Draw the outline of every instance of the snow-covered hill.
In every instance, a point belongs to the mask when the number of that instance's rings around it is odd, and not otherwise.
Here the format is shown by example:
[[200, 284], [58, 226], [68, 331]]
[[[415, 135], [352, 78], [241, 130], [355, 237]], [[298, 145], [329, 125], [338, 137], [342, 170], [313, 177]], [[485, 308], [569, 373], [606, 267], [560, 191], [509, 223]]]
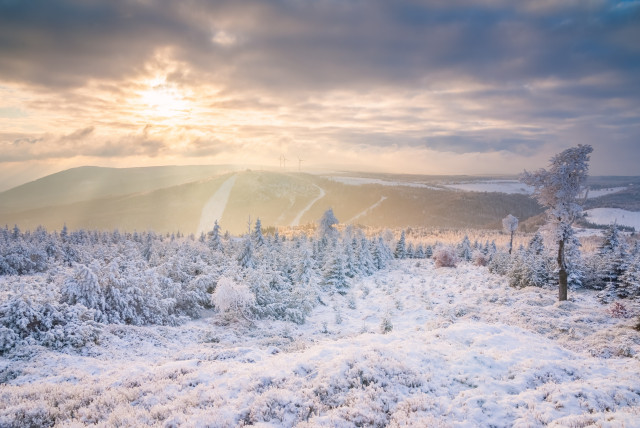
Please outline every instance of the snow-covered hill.
[[[632, 319], [613, 318], [590, 291], [572, 292], [568, 302], [556, 303], [556, 289], [529, 288], [520, 290], [508, 287], [504, 278], [491, 275], [483, 268], [461, 263], [457, 268], [435, 268], [430, 260], [397, 261], [394, 267], [354, 283], [346, 296], [328, 294], [303, 325], [277, 321], [229, 322], [216, 313], [178, 327], [139, 327], [110, 324], [102, 342], [81, 356], [40, 349], [29, 358], [0, 359], [1, 391], [0, 426], [46, 425], [77, 426], [96, 424], [103, 426], [386, 426], [636, 426], [640, 417], [640, 333], [632, 328]], [[639, 308], [627, 306], [632, 313]]]
[[634, 227], [636, 231], [640, 231], [640, 212], [629, 211], [617, 208], [593, 208], [585, 211], [587, 221], [594, 224], [605, 225], [615, 224], [625, 226]]

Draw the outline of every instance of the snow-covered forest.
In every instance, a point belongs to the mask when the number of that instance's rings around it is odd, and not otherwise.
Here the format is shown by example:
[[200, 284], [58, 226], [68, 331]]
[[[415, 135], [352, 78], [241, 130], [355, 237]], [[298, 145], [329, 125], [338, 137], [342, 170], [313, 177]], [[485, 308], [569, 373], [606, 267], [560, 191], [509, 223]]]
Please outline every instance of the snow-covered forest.
[[81, 424], [175, 426], [235, 426], [265, 423], [275, 426], [454, 426], [461, 423], [485, 426], [590, 425], [633, 426], [640, 416], [639, 355], [640, 247], [637, 240], [610, 226], [589, 251], [582, 251], [578, 237], [571, 238], [566, 249], [569, 278], [569, 301], [556, 303], [557, 277], [553, 249], [542, 234], [517, 234], [511, 253], [509, 233], [478, 232], [419, 230], [375, 231], [341, 226], [329, 209], [314, 230], [289, 228], [265, 235], [259, 219], [243, 237], [224, 235], [216, 222], [210, 233], [194, 236], [89, 231], [0, 229], [0, 376], [2, 401], [1, 426], [40, 426]]

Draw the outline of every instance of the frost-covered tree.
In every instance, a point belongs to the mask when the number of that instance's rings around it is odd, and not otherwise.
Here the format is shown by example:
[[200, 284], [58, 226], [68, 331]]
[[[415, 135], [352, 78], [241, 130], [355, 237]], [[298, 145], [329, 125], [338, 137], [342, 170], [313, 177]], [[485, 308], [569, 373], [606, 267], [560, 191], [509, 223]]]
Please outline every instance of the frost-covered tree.
[[604, 301], [609, 301], [616, 297], [622, 297], [628, 293], [618, 290], [621, 284], [621, 280], [628, 268], [628, 246], [620, 234], [618, 227], [615, 224], [605, 229], [603, 242], [599, 249], [599, 264], [598, 269], [600, 278], [605, 285], [605, 289], [600, 294], [600, 298]]
[[325, 211], [319, 222], [318, 229], [318, 235], [321, 239], [325, 239], [330, 240], [337, 238], [338, 234], [338, 231], [335, 227], [339, 222], [335, 216], [331, 207], [326, 211]]
[[399, 259], [403, 259], [406, 258], [406, 244], [405, 231], [403, 230], [399, 239], [396, 245], [394, 254], [395, 258]]
[[349, 286], [347, 274], [344, 261], [344, 253], [337, 248], [330, 255], [324, 269], [324, 273], [322, 283], [323, 288], [328, 292], [332, 292], [336, 291], [340, 294], [345, 295]]
[[251, 240], [250, 236], [246, 236], [243, 242], [242, 250], [238, 258], [238, 262], [240, 266], [247, 269], [250, 268], [255, 268], [256, 264], [254, 257], [254, 253], [252, 240]]
[[542, 169], [532, 173], [525, 171], [521, 177], [522, 182], [533, 187], [534, 191], [533, 195], [540, 204], [546, 207], [547, 224], [551, 228], [558, 246], [557, 255], [559, 290], [559, 301], [567, 300], [568, 276], [565, 248], [572, 234], [572, 223], [582, 214], [582, 207], [577, 198], [586, 191], [584, 187], [588, 174], [588, 164], [593, 148], [589, 145], [580, 145], [568, 149], [552, 157], [548, 170]]
[[221, 229], [219, 225], [217, 220], [215, 220], [213, 229], [210, 233], [210, 238], [208, 244], [212, 251], [223, 251], [223, 247], [220, 234]]
[[472, 250], [470, 241], [467, 235], [465, 235], [462, 241], [457, 247], [457, 254], [460, 260], [466, 261], [470, 261], [472, 257]]
[[426, 256], [423, 245], [420, 243], [419, 243], [416, 248], [415, 253], [415, 258], [419, 259], [423, 259], [427, 257]]
[[629, 298], [640, 299], [640, 254], [637, 254], [631, 259], [627, 269], [620, 279], [620, 283], [618, 286], [618, 296], [624, 298]]
[[265, 244], [264, 243], [264, 237], [262, 233], [262, 229], [261, 222], [259, 218], [257, 218], [256, 221], [252, 236], [254, 240], [256, 247], [260, 247]]
[[217, 285], [214, 292], [211, 297], [211, 302], [218, 311], [230, 317], [235, 318], [242, 317], [247, 318], [251, 308], [255, 303], [255, 296], [244, 282], [237, 282], [228, 277], [224, 276], [219, 278]]
[[518, 220], [514, 215], [509, 214], [504, 218], [502, 219], [502, 223], [504, 232], [510, 235], [509, 254], [512, 254], [513, 240], [514, 235], [518, 227]]

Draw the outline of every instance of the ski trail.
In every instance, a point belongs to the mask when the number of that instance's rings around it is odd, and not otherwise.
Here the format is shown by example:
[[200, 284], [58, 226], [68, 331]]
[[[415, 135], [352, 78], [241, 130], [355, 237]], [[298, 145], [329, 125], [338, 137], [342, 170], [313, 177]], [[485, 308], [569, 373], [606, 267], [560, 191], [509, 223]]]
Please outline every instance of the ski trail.
[[361, 217], [365, 215], [372, 210], [379, 206], [383, 201], [387, 199], [387, 197], [386, 196], [382, 196], [380, 200], [364, 210], [358, 214], [347, 221], [346, 223], [351, 223]]
[[205, 205], [202, 210], [200, 221], [197, 231], [197, 234], [205, 233], [213, 229], [214, 222], [221, 219], [236, 179], [236, 175], [233, 175], [223, 183], [211, 197]]
[[322, 188], [314, 184], [315, 187], [320, 191], [320, 195], [314, 199], [302, 210], [301, 210], [291, 223], [290, 226], [298, 226], [301, 219], [304, 214], [319, 200], [324, 197], [326, 193], [325, 192]]

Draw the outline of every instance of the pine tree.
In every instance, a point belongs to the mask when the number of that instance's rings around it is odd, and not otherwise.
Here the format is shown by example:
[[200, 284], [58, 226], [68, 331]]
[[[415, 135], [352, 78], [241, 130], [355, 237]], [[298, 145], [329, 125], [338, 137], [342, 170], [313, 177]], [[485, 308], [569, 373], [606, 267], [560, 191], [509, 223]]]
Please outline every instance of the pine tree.
[[620, 279], [620, 283], [617, 291], [619, 297], [639, 299], [640, 297], [640, 254], [635, 254], [630, 260], [628, 267]]
[[329, 208], [323, 215], [319, 221], [318, 230], [318, 236], [322, 239], [332, 240], [337, 238], [338, 234], [338, 230], [334, 227], [339, 223], [333, 212], [332, 208]]
[[251, 238], [248, 236], [245, 237], [243, 246], [242, 250], [238, 258], [238, 262], [241, 267], [246, 269], [255, 268], [256, 264], [253, 253], [253, 244]]
[[396, 245], [394, 256], [398, 259], [402, 259], [406, 258], [406, 248], [405, 237], [405, 233], [404, 229], [401, 233], [400, 239], [398, 241]]
[[210, 237], [208, 245], [211, 250], [216, 251], [223, 252], [223, 247], [220, 234], [220, 227], [217, 220], [215, 220], [213, 229], [210, 233]]
[[264, 237], [262, 233], [262, 229], [261, 222], [259, 218], [257, 218], [254, 229], [253, 234], [253, 238], [255, 242], [256, 247], [258, 248], [264, 245]]
[[349, 286], [346, 269], [345, 268], [342, 251], [335, 250], [330, 256], [329, 260], [324, 270], [324, 275], [322, 283], [325, 290], [331, 292], [335, 291], [340, 294], [345, 295]]
[[469, 239], [467, 235], [465, 235], [462, 242], [458, 245], [458, 255], [459, 259], [465, 261], [469, 262], [471, 260], [472, 254], [471, 244]]
[[423, 245], [421, 243], [417, 245], [417, 248], [415, 254], [415, 258], [420, 259], [425, 259], [426, 257], [426, 256]]

